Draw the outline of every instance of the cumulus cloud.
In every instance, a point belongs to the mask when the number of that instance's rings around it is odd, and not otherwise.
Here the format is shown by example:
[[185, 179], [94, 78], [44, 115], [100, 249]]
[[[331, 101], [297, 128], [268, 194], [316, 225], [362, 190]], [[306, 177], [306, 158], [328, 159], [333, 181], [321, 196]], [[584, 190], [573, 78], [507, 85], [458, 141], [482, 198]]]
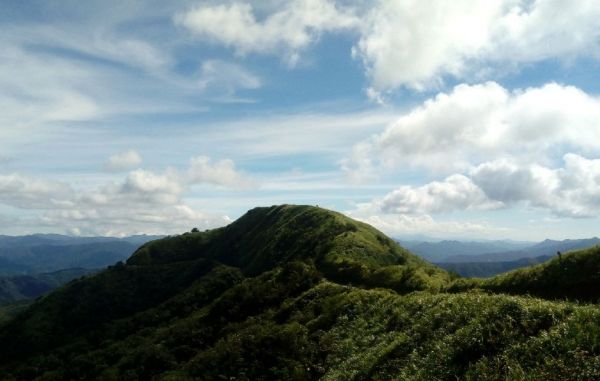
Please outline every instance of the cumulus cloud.
[[247, 189], [255, 187], [256, 183], [253, 179], [237, 170], [233, 161], [229, 159], [220, 160], [213, 163], [209, 157], [205, 156], [199, 156], [191, 159], [190, 163], [190, 167], [187, 173], [187, 181], [191, 184], [198, 184], [205, 183], [218, 185], [236, 189]]
[[175, 16], [175, 22], [199, 36], [235, 49], [240, 54], [252, 53], [285, 54], [286, 58], [291, 65], [295, 64], [298, 58], [298, 52], [305, 48], [318, 38], [321, 33], [350, 28], [357, 24], [357, 19], [352, 15], [347, 13], [333, 2], [328, 0], [296, 0], [284, 2], [281, 8], [268, 15], [262, 20], [257, 20], [253, 7], [246, 3], [234, 2], [230, 4], [212, 5], [201, 5]]
[[321, 33], [335, 31], [349, 31], [358, 37], [351, 54], [363, 63], [371, 84], [367, 91], [369, 98], [381, 101], [386, 92], [402, 87], [420, 90], [440, 86], [447, 77], [466, 78], [500, 70], [508, 66], [515, 68], [523, 64], [551, 59], [572, 60], [582, 56], [598, 58], [600, 53], [600, 5], [595, 0], [587, 0], [567, 3], [557, 0], [495, 0], [485, 1], [469, 0], [416, 2], [412, 0], [380, 0], [376, 2], [317, 0], [295, 0], [277, 3], [263, 12], [256, 12], [251, 4], [238, 2], [216, 5], [201, 5], [176, 15], [175, 22], [201, 38], [233, 48], [238, 53], [283, 54], [290, 64], [295, 64], [302, 50], [318, 39]]
[[513, 65], [550, 59], [573, 59], [580, 56], [598, 57], [600, 45], [600, 4], [592, 0], [568, 3], [555, 0], [502, 0], [482, 1], [472, 0], [415, 2], [410, 0], [380, 0], [367, 14], [354, 54], [363, 61], [373, 86], [371, 93], [383, 92], [404, 86], [419, 89], [438, 86], [447, 76], [462, 78], [473, 75], [482, 70], [508, 64]]
[[449, 2], [442, 0], [419, 2], [407, 0], [381, 0], [367, 15], [359, 41], [355, 47], [354, 54], [362, 59], [365, 65], [373, 87], [372, 91], [388, 90], [400, 86], [408, 86], [419, 89], [433, 85], [441, 80], [444, 74], [460, 75], [464, 70], [469, 60], [475, 58], [479, 50], [488, 43], [493, 22], [501, 17], [504, 5], [502, 1], [483, 1], [461, 0]]
[[380, 208], [384, 213], [415, 214], [442, 213], [456, 210], [485, 209], [495, 208], [502, 205], [488, 200], [484, 191], [472, 182], [468, 177], [459, 174], [455, 174], [442, 181], [435, 181], [419, 187], [403, 186], [391, 192], [378, 202]]
[[519, 202], [524, 202], [533, 207], [544, 208], [559, 216], [576, 217], [600, 217], [600, 159], [589, 159], [576, 154], [568, 153], [563, 158], [564, 166], [557, 168], [549, 168], [537, 164], [525, 165], [520, 165], [502, 160], [482, 164], [473, 169], [470, 174], [472, 179], [485, 193], [489, 199], [508, 204]]
[[142, 157], [137, 151], [133, 150], [129, 150], [127, 151], [115, 154], [109, 157], [109, 159], [105, 162], [104, 167], [105, 170], [111, 172], [116, 172], [120, 171], [127, 170], [137, 167], [142, 163]]
[[14, 173], [0, 176], [0, 202], [6, 204], [26, 209], [49, 209], [58, 207], [69, 206], [74, 193], [73, 189], [67, 184], [61, 182], [35, 178]]
[[252, 178], [238, 171], [233, 161], [225, 159], [213, 162], [210, 158], [203, 156], [190, 159], [190, 167], [184, 171], [171, 168], [161, 173], [140, 169], [132, 170], [120, 181], [110, 181], [94, 188], [76, 188], [68, 184], [52, 180], [25, 176], [18, 174], [0, 175], [0, 203], [11, 207], [30, 210], [28, 220], [21, 218], [14, 224], [30, 224], [35, 229], [60, 226], [65, 231], [77, 231], [82, 234], [101, 235], [118, 235], [144, 233], [155, 234], [175, 233], [187, 230], [192, 227], [211, 228], [225, 225], [231, 221], [227, 216], [220, 213], [209, 213], [197, 211], [186, 203], [185, 197], [195, 184], [201, 184], [239, 189], [247, 189], [256, 185]]
[[373, 216], [383, 215], [426, 216], [430, 214], [442, 214], [457, 211], [504, 208], [522, 204], [527, 207], [544, 210], [561, 217], [582, 218], [600, 217], [600, 159], [590, 159], [571, 153], [563, 156], [563, 167], [552, 168], [537, 164], [522, 164], [504, 159], [483, 163], [470, 169], [467, 174], [454, 174], [441, 181], [435, 181], [418, 187], [402, 186], [382, 197], [363, 204], [359, 212], [368, 211]]
[[392, 173], [399, 168], [424, 170], [443, 179], [418, 186], [400, 186], [383, 197], [372, 200], [368, 205], [374, 215], [392, 215], [417, 216], [436, 215], [458, 211], [521, 207], [545, 211], [561, 217], [582, 218], [600, 216], [600, 100], [597, 96], [588, 94], [575, 87], [552, 83], [539, 87], [510, 91], [493, 82], [476, 85], [459, 85], [447, 93], [441, 93], [405, 113], [381, 133], [357, 144], [341, 165], [351, 180], [378, 173]]
[[350, 156], [343, 163], [343, 168], [352, 179], [360, 178], [362, 170], [373, 171], [375, 167], [390, 168], [407, 165], [416, 168], [423, 168], [439, 173], [463, 172], [472, 166], [499, 157], [507, 157], [525, 162], [539, 161], [543, 163], [549, 163], [563, 155], [566, 146], [573, 151], [588, 155], [600, 152], [600, 98], [588, 94], [574, 87], [551, 83], [537, 88], [509, 91], [494, 82], [476, 85], [458, 85], [450, 93], [441, 93], [401, 116], [382, 133], [358, 144]]

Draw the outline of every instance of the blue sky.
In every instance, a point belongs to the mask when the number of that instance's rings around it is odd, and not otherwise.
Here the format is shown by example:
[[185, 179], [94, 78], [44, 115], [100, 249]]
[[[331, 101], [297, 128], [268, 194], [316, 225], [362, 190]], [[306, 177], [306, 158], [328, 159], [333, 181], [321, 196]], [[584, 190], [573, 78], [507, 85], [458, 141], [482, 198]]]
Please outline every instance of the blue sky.
[[0, 9], [0, 234], [47, 232], [88, 235], [162, 234], [223, 226], [255, 206], [289, 203], [318, 204], [368, 222], [396, 237], [423, 235], [446, 238], [541, 240], [598, 236], [600, 197], [600, 7], [595, 1], [521, 0], [411, 2], [407, 0], [179, 1], [3, 1]]

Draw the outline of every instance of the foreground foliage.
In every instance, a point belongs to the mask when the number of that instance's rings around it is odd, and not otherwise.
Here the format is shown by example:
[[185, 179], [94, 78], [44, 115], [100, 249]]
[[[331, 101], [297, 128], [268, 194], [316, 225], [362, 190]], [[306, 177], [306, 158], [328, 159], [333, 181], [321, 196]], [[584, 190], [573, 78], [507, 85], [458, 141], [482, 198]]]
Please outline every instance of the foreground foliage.
[[[484, 283], [467, 283], [411, 255], [376, 230], [338, 214], [311, 207], [283, 206], [255, 209], [230, 226], [212, 231], [185, 234], [144, 245], [126, 264], [114, 266], [96, 276], [75, 281], [35, 303], [0, 329], [0, 380], [178, 380], [187, 379], [272, 380], [367, 380], [512, 380], [592, 380], [600, 378], [600, 307], [519, 296], [495, 295], [482, 291]], [[501, 278], [488, 281], [503, 284]]]

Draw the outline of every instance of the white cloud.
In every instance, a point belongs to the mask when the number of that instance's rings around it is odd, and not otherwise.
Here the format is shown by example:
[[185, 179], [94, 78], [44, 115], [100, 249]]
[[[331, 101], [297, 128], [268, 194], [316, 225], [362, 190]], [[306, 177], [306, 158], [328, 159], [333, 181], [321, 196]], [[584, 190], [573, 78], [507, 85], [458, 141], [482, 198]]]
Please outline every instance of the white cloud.
[[229, 159], [220, 160], [213, 163], [209, 157], [203, 156], [199, 156], [191, 159], [190, 163], [190, 167], [187, 173], [187, 182], [190, 184], [198, 184], [205, 183], [218, 185], [236, 189], [248, 189], [253, 188], [257, 185], [253, 179], [237, 170], [233, 161]]
[[541, 87], [510, 92], [493, 81], [478, 85], [458, 85], [450, 93], [441, 93], [401, 116], [382, 133], [356, 145], [351, 156], [344, 161], [342, 167], [353, 179], [360, 178], [360, 171], [372, 171], [376, 168], [394, 168], [407, 165], [418, 168], [425, 168], [434, 172], [448, 174], [465, 171], [472, 166], [501, 157], [528, 163], [536, 160], [545, 165], [562, 156], [566, 149], [588, 155], [600, 153], [600, 98], [588, 94], [574, 87], [552, 83]]
[[495, 27], [493, 44], [486, 52], [492, 59], [511, 60], [519, 62], [531, 62], [551, 58], [572, 58], [583, 55], [598, 57], [600, 45], [600, 4], [593, 0], [585, 0], [573, 2], [557, 0], [537, 0], [533, 2], [521, 1], [506, 1], [512, 7], [503, 16]]
[[359, 36], [351, 54], [363, 63], [371, 85], [366, 91], [369, 98], [380, 102], [384, 100], [385, 93], [401, 87], [407, 87], [419, 90], [438, 87], [449, 77], [461, 79], [485, 76], [529, 63], [553, 59], [568, 61], [584, 56], [600, 58], [600, 4], [595, 0], [586, 0], [566, 3], [560, 0], [458, 0], [450, 2], [442, 0], [419, 2], [412, 0], [379, 0], [375, 2], [321, 0], [293, 0], [266, 5], [259, 3], [262, 8], [257, 12], [250, 3], [237, 2], [215, 5], [201, 5], [176, 15], [175, 23], [189, 30], [197, 36], [234, 49], [239, 54], [255, 53], [283, 55], [292, 66], [297, 61], [302, 50], [318, 39], [322, 32], [347, 31]]
[[206, 38], [233, 48], [240, 54], [255, 53], [284, 54], [287, 61], [293, 66], [297, 62], [299, 52], [317, 39], [321, 33], [356, 27], [357, 21], [355, 17], [336, 6], [333, 1], [323, 0], [294, 0], [282, 3], [282, 7], [268, 15], [262, 20], [257, 20], [252, 4], [236, 2], [228, 4], [198, 6], [175, 16], [176, 24], [183, 26], [201, 38]]
[[435, 181], [419, 187], [403, 186], [393, 191], [378, 201], [380, 210], [385, 213], [408, 214], [424, 214], [450, 212], [456, 210], [483, 209], [495, 208], [502, 205], [498, 203], [490, 202], [483, 191], [467, 177], [458, 173], [447, 178], [443, 182]]
[[500, 228], [492, 226], [484, 222], [462, 221], [451, 221], [437, 220], [428, 214], [422, 214], [418, 215], [410, 214], [382, 214], [380, 210], [374, 209], [372, 204], [361, 204], [354, 210], [345, 212], [348, 216], [367, 223], [377, 228], [390, 236], [415, 235], [447, 236], [492, 236], [501, 233], [506, 234], [507, 229]]
[[170, 167], [163, 174], [141, 169], [132, 170], [119, 182], [110, 181], [94, 188], [76, 188], [68, 184], [52, 180], [29, 177], [17, 174], [0, 175], [0, 203], [9, 207], [28, 210], [28, 218], [18, 217], [12, 227], [20, 225], [22, 229], [32, 228], [36, 231], [45, 227], [55, 230], [58, 225], [64, 232], [77, 231], [81, 234], [96, 235], [121, 235], [142, 233], [155, 234], [170, 234], [188, 230], [192, 227], [204, 228], [212, 228], [225, 225], [231, 221], [225, 214], [214, 212], [200, 212], [186, 203], [186, 197], [194, 185], [201, 184], [238, 189], [247, 189], [256, 186], [256, 182], [250, 177], [236, 170], [234, 162], [230, 160], [211, 161], [207, 156], [191, 158], [189, 168], [184, 172]]
[[521, 166], [513, 162], [505, 160], [498, 160], [484, 163], [470, 170], [470, 176], [473, 182], [483, 190], [489, 199], [496, 200], [506, 204], [527, 200], [540, 204], [549, 203], [547, 195], [559, 187], [559, 182], [555, 172], [549, 169], [536, 164]]
[[69, 205], [69, 201], [74, 195], [73, 189], [67, 184], [55, 181], [34, 178], [14, 173], [6, 175], [0, 175], [0, 203], [7, 204], [21, 208], [30, 209], [50, 209]]
[[563, 159], [565, 166], [553, 169], [536, 164], [526, 165], [520, 165], [502, 160], [482, 164], [472, 170], [470, 175], [474, 183], [481, 187], [489, 199], [509, 204], [519, 202], [524, 202], [532, 207], [543, 208], [559, 216], [574, 217], [600, 217], [600, 159], [590, 159], [574, 154], [566, 154]]
[[[563, 167], [551, 168], [538, 164], [522, 164], [512, 161], [501, 159], [484, 163], [470, 169], [466, 175], [456, 173], [442, 181], [435, 181], [419, 187], [402, 186], [382, 197], [361, 205], [356, 212], [359, 216], [380, 217], [384, 222], [390, 218], [394, 221], [404, 221], [433, 214], [442, 214], [457, 211], [480, 210], [495, 208], [506, 208], [518, 205], [546, 211], [561, 217], [582, 218], [600, 217], [600, 159], [590, 159], [574, 154], [566, 154], [563, 159]], [[390, 217], [382, 217], [388, 215], [404, 216], [399, 220]]]
[[558, 0], [496, 0], [484, 1], [472, 0], [415, 2], [411, 0], [381, 0], [368, 12], [362, 27], [360, 40], [353, 51], [364, 63], [373, 86], [370, 93], [384, 92], [405, 86], [420, 89], [437, 86], [448, 76], [464, 78], [490, 68], [554, 59], [570, 60], [580, 56], [598, 57], [600, 45], [600, 4], [593, 0], [570, 2]]
[[124, 152], [115, 154], [109, 157], [109, 158], [104, 165], [104, 169], [108, 171], [115, 172], [132, 169], [139, 166], [142, 162], [142, 157], [137, 151], [133, 150], [129, 150]]
[[199, 84], [200, 91], [207, 92], [224, 101], [244, 101], [233, 97], [238, 89], [250, 90], [259, 89], [262, 85], [261, 79], [239, 65], [219, 60], [207, 60], [202, 63]]
[[460, 0], [449, 2], [442, 0], [419, 2], [408, 0], [381, 0], [367, 15], [361, 37], [355, 49], [355, 55], [361, 58], [365, 65], [373, 87], [372, 92], [391, 89], [401, 86], [408, 86], [419, 89], [433, 85], [440, 81], [445, 74], [461, 75], [469, 60], [475, 58], [479, 50], [488, 43], [492, 23], [500, 17], [505, 3], [497, 0], [485, 1]]

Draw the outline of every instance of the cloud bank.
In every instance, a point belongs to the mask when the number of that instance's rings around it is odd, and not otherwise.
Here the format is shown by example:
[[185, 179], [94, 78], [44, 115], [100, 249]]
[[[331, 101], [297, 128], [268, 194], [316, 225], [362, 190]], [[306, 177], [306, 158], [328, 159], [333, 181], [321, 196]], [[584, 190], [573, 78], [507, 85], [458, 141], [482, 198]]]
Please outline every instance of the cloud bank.
[[[238, 190], [251, 188], [257, 186], [255, 180], [236, 169], [233, 161], [226, 159], [213, 162], [208, 156], [192, 157], [188, 170], [183, 171], [171, 168], [161, 173], [140, 169], [129, 171], [122, 181], [111, 181], [94, 188], [76, 188], [70, 184], [50, 179], [38, 178], [16, 174], [0, 175], [0, 204], [11, 207], [28, 211], [28, 218], [17, 218], [12, 224], [21, 225], [22, 229], [60, 226], [67, 232], [79, 232], [77, 234], [118, 236], [141, 233], [157, 234], [176, 233], [195, 227], [203, 229], [226, 225], [230, 220], [228, 216], [214, 212], [203, 212], [196, 210], [186, 203], [186, 197], [195, 185], [200, 185]], [[120, 169], [131, 162], [130, 152], [113, 156], [109, 159]]]
[[371, 172], [379, 168], [396, 168], [403, 166], [425, 169], [440, 174], [462, 171], [493, 158], [505, 158], [524, 163], [538, 162], [548, 164], [560, 159], [569, 150], [575, 153], [592, 155], [600, 153], [600, 98], [586, 93], [574, 87], [551, 83], [540, 87], [509, 91], [493, 81], [478, 85], [458, 85], [451, 92], [439, 94], [401, 116], [383, 132], [356, 145], [352, 154], [343, 163], [343, 167], [353, 179], [364, 177], [360, 172]]
[[586, 93], [574, 87], [552, 83], [541, 87], [510, 91], [493, 82], [478, 85], [458, 85], [450, 93], [442, 93], [407, 112], [380, 134], [356, 145], [352, 154], [342, 164], [351, 179], [370, 177], [374, 172], [392, 173], [399, 168], [408, 167], [426, 171], [434, 176], [445, 175], [443, 180], [430, 182], [421, 186], [401, 186], [382, 197], [371, 201], [366, 208], [374, 213], [395, 214], [442, 214], [456, 211], [483, 210], [512, 207], [518, 205], [546, 211], [562, 217], [582, 218], [600, 216], [600, 98]]

